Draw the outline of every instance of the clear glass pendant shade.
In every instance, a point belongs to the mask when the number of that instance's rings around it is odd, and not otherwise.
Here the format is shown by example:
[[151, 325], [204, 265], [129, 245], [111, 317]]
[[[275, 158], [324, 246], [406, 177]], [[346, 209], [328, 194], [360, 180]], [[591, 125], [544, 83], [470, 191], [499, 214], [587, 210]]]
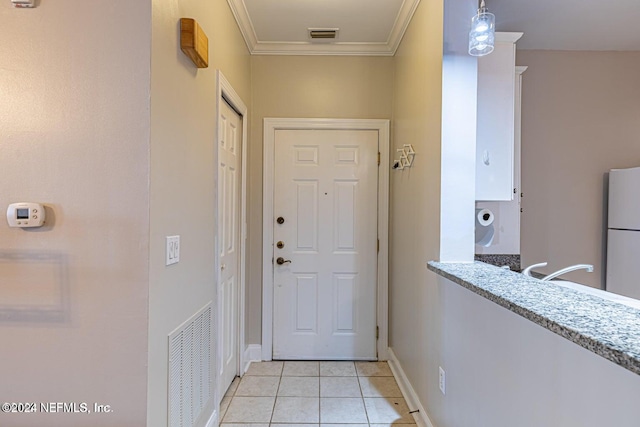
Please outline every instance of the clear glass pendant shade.
[[495, 16], [491, 13], [489, 13], [485, 7], [481, 7], [476, 15], [472, 18], [471, 29], [469, 33], [469, 54], [473, 56], [483, 56], [489, 54], [494, 50], [495, 32]]

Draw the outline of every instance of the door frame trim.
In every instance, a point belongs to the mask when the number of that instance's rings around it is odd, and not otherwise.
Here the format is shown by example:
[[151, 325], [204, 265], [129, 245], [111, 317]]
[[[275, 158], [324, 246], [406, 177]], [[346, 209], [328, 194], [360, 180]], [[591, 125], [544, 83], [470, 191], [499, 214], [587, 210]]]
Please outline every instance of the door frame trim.
[[[216, 84], [215, 151], [215, 186], [216, 192], [214, 197], [215, 209], [215, 225], [216, 229], [214, 246], [215, 250], [214, 261], [214, 266], [216, 273], [216, 308], [217, 336], [213, 338], [217, 343], [223, 335], [220, 329], [222, 312], [220, 264], [219, 211], [218, 193], [219, 177], [220, 123], [221, 102], [227, 102], [242, 118], [241, 190], [240, 211], [240, 245], [239, 276], [237, 333], [237, 352], [238, 364], [236, 374], [243, 375], [242, 368], [247, 365], [244, 359], [245, 329], [245, 305], [246, 269], [246, 246], [247, 230], [246, 221], [247, 199], [247, 153], [248, 109], [240, 97], [220, 70], [216, 70]], [[216, 388], [220, 388], [220, 378], [221, 364], [223, 359], [220, 345], [216, 345], [216, 355], [217, 359], [214, 373], [216, 381]], [[216, 394], [219, 403], [221, 397]]]
[[388, 360], [388, 249], [389, 207], [390, 121], [385, 119], [358, 119], [264, 118], [263, 135], [263, 246], [262, 295], [262, 360], [272, 360], [273, 350], [273, 230], [274, 207], [273, 200], [274, 192], [275, 130], [378, 130], [378, 145], [380, 153], [380, 165], [378, 169], [378, 224], [377, 228], [380, 247], [378, 254], [376, 322], [379, 329], [379, 337], [377, 343], [378, 360]]

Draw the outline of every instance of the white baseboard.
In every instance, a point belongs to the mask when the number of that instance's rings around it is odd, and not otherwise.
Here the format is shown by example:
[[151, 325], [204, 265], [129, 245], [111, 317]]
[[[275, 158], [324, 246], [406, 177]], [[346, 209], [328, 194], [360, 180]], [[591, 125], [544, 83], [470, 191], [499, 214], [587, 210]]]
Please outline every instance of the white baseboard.
[[401, 391], [404, 396], [411, 411], [419, 411], [413, 413], [414, 418], [418, 427], [435, 427], [421, 403], [416, 393], [408, 379], [400, 363], [391, 347], [388, 350], [388, 363]]
[[214, 410], [211, 416], [205, 425], [205, 427], [214, 427], [218, 426], [218, 410]]
[[262, 348], [260, 344], [251, 344], [247, 346], [244, 352], [243, 358], [243, 362], [241, 366], [242, 368], [242, 376], [248, 370], [251, 363], [255, 361], [257, 362], [262, 360]]

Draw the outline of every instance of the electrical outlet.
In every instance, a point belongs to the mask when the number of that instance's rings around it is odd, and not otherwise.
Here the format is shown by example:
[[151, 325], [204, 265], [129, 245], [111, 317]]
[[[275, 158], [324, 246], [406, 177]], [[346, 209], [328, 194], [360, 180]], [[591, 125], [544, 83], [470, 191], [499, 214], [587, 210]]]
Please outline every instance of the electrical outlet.
[[179, 262], [180, 256], [180, 235], [174, 236], [166, 236], [166, 266], [171, 265]]
[[446, 384], [445, 375], [445, 371], [441, 368], [443, 367], [439, 367], [439, 386], [440, 390], [444, 396], [446, 394], [445, 389], [446, 391]]

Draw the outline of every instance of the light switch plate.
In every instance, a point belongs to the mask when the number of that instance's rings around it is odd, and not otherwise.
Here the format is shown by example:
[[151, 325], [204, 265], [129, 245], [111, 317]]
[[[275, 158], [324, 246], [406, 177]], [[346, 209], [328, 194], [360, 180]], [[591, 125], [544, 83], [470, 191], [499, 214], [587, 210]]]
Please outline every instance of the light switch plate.
[[174, 236], [166, 236], [166, 266], [171, 265], [179, 262], [180, 256], [180, 235]]
[[15, 8], [31, 8], [35, 7], [35, 0], [11, 0]]

